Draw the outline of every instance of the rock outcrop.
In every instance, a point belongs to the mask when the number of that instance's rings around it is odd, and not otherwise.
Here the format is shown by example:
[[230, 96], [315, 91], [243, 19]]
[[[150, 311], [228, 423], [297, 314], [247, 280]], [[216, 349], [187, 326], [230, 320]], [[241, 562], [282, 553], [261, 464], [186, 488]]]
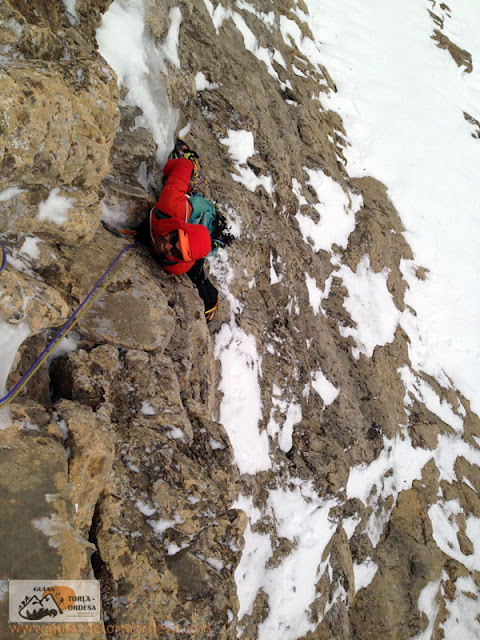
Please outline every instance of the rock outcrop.
[[[355, 341], [358, 322], [350, 312], [345, 277], [367, 270], [384, 276], [394, 314], [407, 312], [402, 261], [414, 261], [399, 217], [383, 185], [373, 178], [350, 179], [342, 151], [348, 143], [340, 117], [322, 107], [320, 94], [336, 90], [328, 70], [304, 57], [296, 43], [310, 37], [303, 2], [252, 3], [223, 2], [217, 14], [207, 3], [181, 2], [180, 67], [167, 64], [161, 79], [172, 105], [181, 111], [177, 130], [189, 123], [202, 163], [204, 195], [218, 199], [242, 232], [227, 254], [210, 261], [210, 275], [222, 291], [223, 303], [213, 323], [205, 324], [202, 303], [188, 277], [168, 277], [143, 246], [75, 328], [74, 346], [53, 356], [10, 404], [7, 428], [0, 432], [0, 482], [3, 488], [0, 579], [100, 579], [105, 630], [87, 637], [126, 639], [128, 625], [171, 625], [170, 637], [183, 637], [182, 627], [219, 640], [256, 639], [274, 606], [265, 585], [259, 585], [241, 619], [236, 580], [246, 534], [268, 537], [272, 553], [265, 559], [265, 572], [280, 567], [299, 546], [299, 539], [286, 534], [271, 507], [271, 491], [292, 492], [304, 482], [321, 505], [329, 505], [328, 538], [318, 563], [315, 591], [309, 610], [309, 629], [293, 637], [330, 640], [412, 638], [426, 629], [428, 621], [418, 604], [422, 591], [434, 582], [437, 612], [430, 637], [443, 638], [442, 626], [456, 596], [477, 597], [480, 581], [475, 545], [468, 519], [480, 517], [480, 475], [472, 453], [479, 450], [480, 422], [460, 392], [411, 368], [408, 336], [400, 326], [372, 349]], [[61, 4], [5, 0], [1, 6], [1, 119], [0, 236], [10, 261], [0, 276], [0, 320], [29, 332], [14, 362], [6, 386], [12, 388], [127, 243], [101, 228], [102, 207], [121, 210], [125, 224], [139, 225], [161, 188], [161, 171], [156, 162], [157, 146], [148, 128], [134, 126], [140, 110], [120, 100], [115, 75], [98, 52], [94, 34], [109, 1], [77, 0], [75, 18]], [[253, 339], [262, 364], [258, 379], [262, 411], [258, 429], [267, 434], [272, 467], [256, 474], [239, 472], [234, 447], [221, 420], [221, 370], [213, 348], [223, 327], [231, 325]], [[346, 204], [338, 214], [355, 221], [346, 240], [339, 235], [321, 248], [305, 230], [322, 222], [314, 171], [335, 184]], [[455, 554], [440, 544], [432, 528], [432, 509], [441, 510], [442, 500], [457, 502]], [[152, 38], [164, 42], [174, 2], [155, 0], [146, 7], [145, 25]], [[230, 129], [251, 133], [256, 152], [244, 164], [229, 156], [226, 140]], [[397, 476], [392, 452], [397, 442], [423, 457], [419, 475]], [[450, 478], [442, 471], [436, 454], [441, 440], [463, 437], [465, 454], [453, 460]], [[378, 475], [366, 496], [352, 488], [352, 471], [377, 463]], [[9, 638], [6, 590], [0, 608], [0, 637]], [[319, 376], [338, 392], [329, 398], [317, 391]], [[240, 493], [258, 514], [250, 523], [239, 499]], [[451, 420], [442, 420], [427, 396], [448, 409]], [[210, 88], [195, 91], [200, 71]], [[246, 29], [255, 37], [255, 46], [243, 39]]]

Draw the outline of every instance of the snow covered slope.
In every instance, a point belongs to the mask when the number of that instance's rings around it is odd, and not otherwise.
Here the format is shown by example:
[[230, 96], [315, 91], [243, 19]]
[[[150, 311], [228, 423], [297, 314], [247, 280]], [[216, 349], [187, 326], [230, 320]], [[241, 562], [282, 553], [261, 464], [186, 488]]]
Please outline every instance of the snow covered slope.
[[[321, 49], [323, 62], [335, 80], [337, 91], [322, 99], [322, 105], [337, 111], [342, 117], [350, 141], [345, 153], [349, 176], [373, 176], [384, 182], [406, 229], [406, 237], [413, 250], [414, 260], [404, 262], [403, 271], [409, 286], [406, 301], [416, 312], [415, 317], [407, 315], [401, 322], [412, 341], [410, 352], [414, 366], [442, 380], [445, 373], [467, 397], [476, 413], [480, 412], [480, 348], [478, 328], [480, 324], [480, 300], [477, 294], [480, 262], [480, 221], [477, 183], [480, 160], [480, 43], [478, 36], [480, 9], [479, 3], [457, 0], [443, 4], [436, 2], [383, 2], [372, 0], [362, 3], [306, 0], [310, 15], [306, 19]], [[414, 274], [419, 265], [429, 270], [426, 280], [420, 283]]]

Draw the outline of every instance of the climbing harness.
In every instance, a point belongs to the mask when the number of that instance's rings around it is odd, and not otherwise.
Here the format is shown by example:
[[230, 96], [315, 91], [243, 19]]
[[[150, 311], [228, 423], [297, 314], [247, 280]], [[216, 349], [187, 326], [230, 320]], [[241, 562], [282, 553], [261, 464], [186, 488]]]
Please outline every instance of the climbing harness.
[[[61, 328], [37, 359], [10, 392], [0, 399], [0, 409], [10, 404], [56, 347], [59, 343], [73, 328], [78, 323], [81, 318], [100, 296], [107, 287], [125, 267], [135, 255], [141, 246], [141, 242], [135, 242], [126, 246], [119, 254], [100, 278], [80, 305], [65, 324]], [[135, 249], [126, 260], [118, 266], [116, 266], [123, 255], [132, 248]], [[3, 255], [0, 271], [4, 268], [6, 260], [6, 252], [2, 245], [0, 245]]]

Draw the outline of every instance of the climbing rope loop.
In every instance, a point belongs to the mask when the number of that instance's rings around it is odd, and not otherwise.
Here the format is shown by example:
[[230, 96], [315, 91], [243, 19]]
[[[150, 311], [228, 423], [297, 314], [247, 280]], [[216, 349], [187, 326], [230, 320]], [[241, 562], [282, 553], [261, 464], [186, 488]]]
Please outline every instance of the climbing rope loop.
[[[109, 285], [126, 266], [142, 246], [140, 242], [135, 242], [128, 245], [122, 250], [104, 273], [99, 279], [83, 301], [57, 333], [37, 359], [10, 392], [0, 399], [0, 409], [10, 404], [62, 340], [73, 328]], [[135, 249], [123, 263], [118, 264], [125, 253], [131, 249]], [[4, 268], [3, 260], [0, 270]], [[5, 250], [2, 248], [5, 260]]]

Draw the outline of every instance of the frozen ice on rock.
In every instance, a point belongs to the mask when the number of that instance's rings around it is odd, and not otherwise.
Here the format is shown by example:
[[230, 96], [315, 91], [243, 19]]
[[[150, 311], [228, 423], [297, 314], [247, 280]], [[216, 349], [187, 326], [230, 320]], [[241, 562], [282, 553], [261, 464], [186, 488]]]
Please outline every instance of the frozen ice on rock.
[[[0, 360], [1, 364], [0, 371], [0, 399], [3, 399], [7, 394], [6, 384], [12, 366], [19, 348], [24, 341], [30, 334], [30, 330], [27, 323], [16, 325], [10, 324], [0, 319]], [[11, 423], [9, 407], [0, 408], [0, 430], [9, 427]]]
[[182, 17], [179, 7], [173, 7], [169, 13], [169, 27], [164, 43], [158, 43], [150, 32], [145, 29], [145, 4], [140, 0], [115, 0], [103, 16], [101, 25], [97, 30], [96, 36], [100, 52], [117, 74], [119, 86], [128, 89], [124, 104], [141, 107], [143, 114], [136, 119], [136, 126], [144, 126], [150, 129], [157, 144], [157, 160], [160, 166], [164, 165], [173, 146], [179, 111], [170, 105], [166, 89], [161, 80], [161, 73], [169, 73], [164, 60], [168, 60], [175, 66], [179, 66], [178, 51], [179, 33]]

